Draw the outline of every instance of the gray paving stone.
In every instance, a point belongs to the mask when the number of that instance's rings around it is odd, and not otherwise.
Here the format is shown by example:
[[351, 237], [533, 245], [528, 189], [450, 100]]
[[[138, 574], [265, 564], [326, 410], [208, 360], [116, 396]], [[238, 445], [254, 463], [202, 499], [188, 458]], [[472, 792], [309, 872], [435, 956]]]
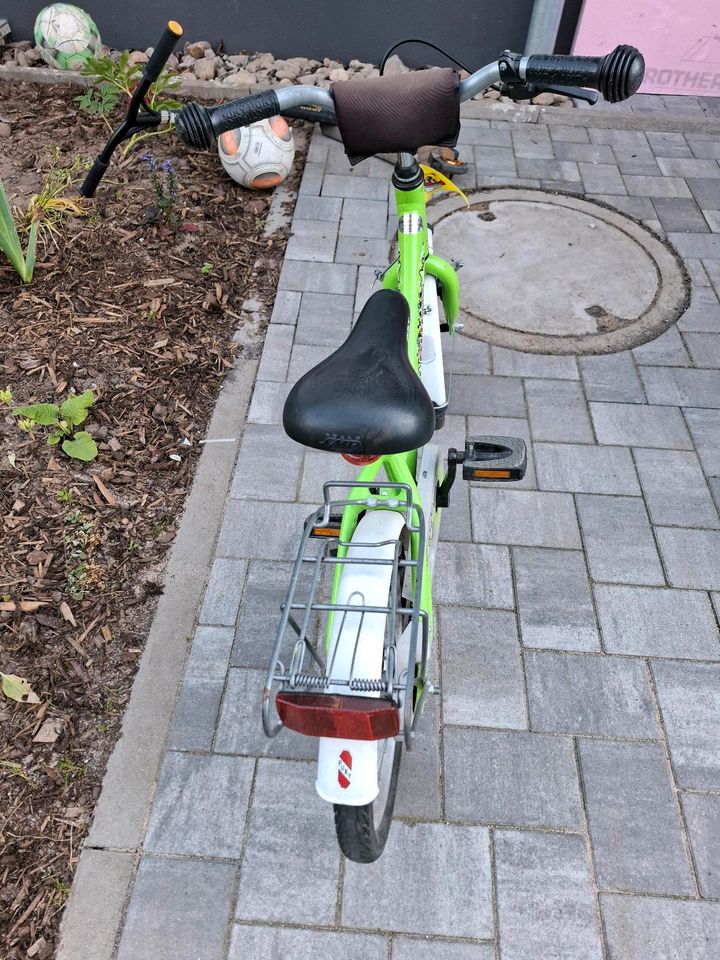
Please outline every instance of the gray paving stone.
[[667, 734], [672, 764], [679, 787], [695, 789], [716, 790], [720, 787], [720, 740], [717, 733], [720, 728], [720, 664], [652, 661], [652, 667], [663, 721]]
[[353, 296], [306, 292], [302, 293], [302, 300], [297, 321], [296, 344], [337, 347], [346, 339], [350, 331], [353, 307]]
[[644, 383], [649, 402], [666, 405], [691, 406], [720, 409], [720, 371], [677, 368], [673, 367], [641, 367], [641, 376]]
[[720, 178], [720, 165], [713, 159], [691, 159], [672, 157], [657, 157], [658, 163], [664, 176], [676, 176], [688, 178], [701, 178], [716, 179]]
[[[412, 750], [403, 753], [394, 813], [394, 817], [409, 817], [424, 820], [439, 820], [441, 811], [440, 781], [441, 771], [439, 749], [440, 738], [439, 719], [439, 698], [432, 696], [426, 700], [426, 705], [418, 722], [417, 734]], [[431, 671], [436, 674], [434, 662], [430, 667]]]
[[535, 443], [536, 468], [540, 489], [590, 493], [639, 495], [640, 491], [630, 451], [622, 447], [603, 447], [586, 445]]
[[612, 960], [714, 960], [720, 953], [720, 904], [658, 898], [602, 895], [601, 902], [606, 934]]
[[[332, 481], [347, 481], [352, 480], [357, 476], [359, 468], [350, 464], [337, 454], [310, 449], [306, 449], [305, 455], [300, 493], [300, 500], [318, 505], [323, 504], [323, 487], [325, 482]], [[338, 496], [347, 495], [347, 491], [336, 490]]]
[[664, 586], [665, 579], [645, 507], [641, 499], [632, 497], [613, 497], [590, 495], [577, 495], [576, 501], [589, 570], [593, 580], [605, 582]]
[[238, 619], [231, 659], [232, 665], [266, 670], [273, 646], [281, 614], [280, 607], [285, 600], [293, 567], [291, 563], [252, 561], [248, 567], [247, 582]]
[[[638, 220], [646, 220], [655, 216], [655, 210], [649, 197], [636, 197], [602, 194], [588, 194], [586, 199], [600, 201]], [[621, 165], [621, 172], [633, 173], [633, 170], [623, 170]], [[600, 357], [586, 359], [602, 359]]]
[[531, 728], [536, 731], [604, 736], [658, 739], [659, 731], [643, 661], [615, 657], [535, 651], [527, 651], [525, 660]]
[[190, 754], [169, 752], [165, 757], [144, 843], [145, 850], [158, 853], [204, 857], [238, 858], [241, 854], [248, 803], [255, 764], [251, 758], [219, 756], [198, 756]]
[[720, 333], [684, 332], [684, 339], [696, 367], [720, 369]]
[[665, 197], [690, 197], [691, 195], [685, 180], [681, 177], [636, 175], [626, 173], [623, 177], [628, 193], [632, 196]]
[[358, 274], [354, 305], [354, 313], [359, 314], [372, 293], [381, 288], [375, 275], [375, 268], [370, 266], [361, 266], [357, 268]]
[[282, 419], [282, 412], [286, 398], [290, 388], [289, 384], [269, 381], [256, 381], [255, 387], [248, 415], [248, 423], [271, 424], [279, 424]]
[[701, 592], [643, 587], [617, 586], [595, 586], [595, 595], [606, 652], [632, 655], [720, 660], [720, 644], [717, 637], [717, 630], [707, 595]]
[[655, 524], [695, 527], [720, 528], [720, 521], [696, 454], [689, 451], [636, 449], [635, 454], [636, 464], [651, 520]]
[[527, 728], [522, 668], [515, 616], [512, 612], [480, 611], [471, 608], [447, 607], [440, 611], [440, 628], [442, 660], [443, 718], [445, 723], [523, 729]]
[[517, 378], [476, 375], [462, 375], [454, 374], [449, 401], [449, 412], [457, 414], [464, 414], [511, 417], [524, 417], [526, 413], [521, 380]]
[[317, 756], [317, 743], [313, 739], [284, 728], [274, 739], [266, 738], [261, 721], [261, 708], [267, 664], [265, 670], [252, 670], [232, 667], [228, 673], [226, 687], [216, 733], [215, 748], [219, 753], [259, 757], [275, 757], [291, 759], [311, 759]]
[[495, 847], [499, 933], [503, 960], [538, 960], [551, 957], [555, 960], [598, 960], [603, 956], [595, 910], [591, 879], [584, 843], [581, 837], [499, 831], [495, 835]]
[[201, 624], [228, 626], [234, 626], [238, 614], [247, 566], [246, 561], [218, 558], [214, 561], [199, 618]]
[[266, 332], [262, 356], [257, 375], [258, 380], [275, 381], [285, 382], [287, 373], [294, 336], [294, 327], [289, 324], [271, 323]]
[[590, 409], [598, 443], [632, 447], [652, 447], [680, 450], [692, 450], [692, 442], [680, 412], [673, 407], [666, 407], [632, 403], [606, 403], [590, 402]]
[[713, 530], [699, 530], [660, 527], [656, 529], [657, 540], [666, 569], [669, 582], [672, 586], [691, 589], [720, 590], [720, 532]]
[[451, 820], [534, 827], [556, 827], [579, 828], [581, 824], [580, 796], [571, 739], [537, 733], [446, 727], [444, 733], [446, 815]]
[[389, 179], [374, 177], [355, 177], [348, 175], [338, 175], [330, 174], [325, 176], [322, 188], [322, 197], [340, 197], [365, 200], [386, 201], [388, 196], [388, 187]]
[[642, 365], [659, 366], [690, 366], [691, 362], [677, 326], [673, 326], [655, 339], [633, 350], [633, 355], [637, 363]]
[[570, 650], [596, 651], [601, 649], [584, 561], [581, 553], [556, 550], [515, 548], [512, 553], [515, 567], [518, 609], [522, 641], [525, 646]]
[[[683, 333], [688, 331], [711, 332], [720, 332], [720, 304], [714, 290], [710, 287], [701, 287], [695, 286], [691, 294], [691, 302], [689, 307], [679, 320], [677, 325]], [[713, 261], [703, 260], [703, 264], [709, 278], [714, 282], [716, 287], [720, 290], [720, 271], [716, 283], [713, 279], [714, 275], [712, 269]]]
[[337, 239], [338, 224], [325, 220], [308, 220], [300, 219], [294, 222], [291, 235], [286, 246], [285, 259], [329, 263], [333, 261]]
[[669, 232], [708, 232], [707, 224], [701, 212], [694, 199], [690, 197], [655, 197], [653, 202], [657, 215], [664, 229]]
[[606, 145], [591, 144], [585, 141], [579, 142], [561, 141], [554, 144], [554, 148], [557, 159], [566, 160], [582, 161], [588, 164], [615, 164], [615, 158], [610, 147]]
[[475, 166], [478, 176], [500, 176], [513, 178], [517, 175], [514, 154], [511, 147], [478, 145], [473, 148]]
[[584, 188], [580, 180], [574, 181], [546, 179], [542, 179], [534, 184], [525, 184], [529, 186], [535, 186], [547, 191], [564, 193], [579, 196], [584, 195]]
[[270, 321], [271, 324], [283, 324], [294, 325], [296, 322], [300, 304], [301, 293], [293, 291], [278, 291], [276, 295]]
[[572, 497], [568, 495], [534, 491], [512, 490], [504, 486], [486, 487], [472, 489], [471, 502], [474, 540], [484, 543], [499, 543], [513, 545], [576, 548], [581, 546], [578, 526]]
[[699, 159], [720, 159], [720, 147], [716, 138], [712, 137], [708, 138], [688, 135], [688, 142], [692, 151], [692, 155]]
[[516, 157], [526, 159], [536, 158], [541, 159], [552, 159], [555, 155], [553, 151], [553, 146], [546, 127], [533, 124], [529, 125], [516, 125], [511, 131], [514, 153]]
[[643, 388], [629, 352], [625, 352], [602, 356], [590, 356], [578, 358], [587, 400], [645, 403], [645, 397]]
[[543, 180], [577, 182], [581, 180], [577, 163], [569, 160], [527, 159], [518, 159], [517, 164], [518, 176], [545, 179]]
[[354, 265], [334, 263], [310, 263], [295, 261], [284, 261], [278, 285], [279, 289], [284, 289], [298, 291], [321, 292], [335, 294], [353, 294], [355, 290], [356, 274], [357, 269]]
[[708, 259], [720, 257], [720, 234], [694, 233], [672, 233], [668, 233], [668, 239], [673, 245], [681, 256], [695, 258]]
[[434, 603], [513, 609], [513, 595], [509, 551], [506, 547], [448, 542], [442, 542], [438, 545], [434, 583]]
[[386, 234], [386, 228], [388, 213], [386, 200], [352, 199], [344, 202], [339, 231], [341, 237], [372, 238], [384, 239]]
[[556, 143], [560, 142], [579, 143], [589, 143], [589, 138], [588, 133], [586, 128], [573, 125], [566, 125], [554, 123], [550, 123], [548, 127], [551, 137]]
[[238, 920], [329, 925], [334, 923], [339, 860], [335, 846], [332, 807], [318, 797], [314, 789], [315, 765], [262, 759], [258, 764], [247, 845], [241, 869], [235, 914]]
[[494, 346], [491, 349], [493, 360], [493, 371], [496, 376], [512, 376], [579, 380], [579, 375], [575, 358], [571, 356], [557, 356], [527, 353]]
[[[342, 914], [342, 925], [420, 934], [490, 939], [493, 935], [488, 831], [483, 828], [440, 824], [419, 824], [412, 826], [396, 821], [392, 827], [383, 856], [371, 865], [346, 861]], [[387, 896], [390, 890], [403, 890], [403, 895], [398, 898]]]
[[603, 163], [595, 162], [579, 162], [578, 166], [585, 189], [588, 193], [600, 193], [608, 195], [622, 195], [627, 193], [625, 185], [618, 169], [614, 162], [614, 158], [610, 157], [610, 162]]
[[334, 222], [340, 219], [343, 199], [325, 196], [321, 197], [304, 195], [298, 197], [295, 208], [293, 224], [302, 219], [323, 220]]
[[281, 960], [292, 957], [292, 960], [336, 960], [340, 955], [345, 960], [387, 960], [387, 941], [383, 935], [356, 933], [235, 924], [232, 931], [228, 960]]
[[720, 899], [720, 800], [720, 795], [699, 795], [683, 794], [682, 805], [687, 826], [701, 894], [706, 897]]
[[437, 960], [439, 955], [444, 960], [495, 960], [495, 947], [491, 944], [480, 944], [464, 942], [441, 941], [434, 939], [422, 939], [400, 936], [393, 937], [392, 960]]
[[306, 504], [276, 503], [265, 501], [229, 500], [227, 505], [218, 545], [218, 555], [232, 558], [294, 560], [305, 519], [313, 509]]
[[224, 938], [229, 915], [236, 868], [234, 864], [191, 860], [163, 859], [144, 857], [140, 863], [118, 950], [118, 960], [223, 960], [225, 955]]
[[385, 239], [371, 239], [359, 237], [342, 236], [339, 239], [335, 256], [335, 262], [363, 265], [363, 264], [380, 267], [386, 267], [390, 260], [390, 242]]
[[474, 144], [492, 146], [511, 146], [512, 142], [509, 125], [505, 124], [501, 127], [491, 128], [489, 121], [479, 119], [463, 118], [458, 139], [459, 144]]
[[531, 430], [534, 440], [552, 440], [568, 442], [591, 443], [595, 440], [582, 387], [579, 382], [555, 380], [537, 380], [527, 379], [525, 385]]
[[667, 157], [686, 157], [688, 158], [692, 156], [689, 146], [682, 133], [671, 133], [647, 131], [646, 136], [651, 148], [656, 156]]
[[[487, 343], [465, 336], [461, 333], [456, 333], [453, 337], [449, 345], [444, 351], [444, 362], [446, 374], [490, 374], [490, 349]], [[450, 380], [451, 391], [452, 393], [452, 380]]]
[[229, 627], [199, 626], [196, 631], [171, 729], [168, 745], [170, 749], [189, 749], [207, 750], [211, 749], [232, 647], [233, 630]]
[[644, 132], [637, 130], [628, 130], [608, 128], [591, 128], [588, 130], [591, 142], [596, 143], [610, 144], [617, 153], [625, 152], [640, 156], [653, 156]]
[[[535, 489], [537, 485], [534, 462], [534, 456], [528, 421], [524, 419], [504, 417], [472, 417], [468, 417], [466, 436], [510, 436], [525, 440], [527, 451], [527, 467], [525, 476], [522, 480], [513, 482], [512, 490]], [[481, 487], [490, 487], [495, 485], [491, 482], [477, 484]], [[471, 485], [467, 484], [468, 492]]]
[[292, 351], [288, 374], [288, 380], [289, 384], [293, 384], [302, 376], [317, 365], [328, 356], [335, 351], [336, 347], [332, 346], [321, 347], [302, 344], [295, 344]]
[[248, 423], [244, 434], [230, 492], [230, 498], [247, 500], [266, 499], [292, 501], [296, 500], [303, 455], [303, 447], [288, 438], [281, 426], [264, 424]]
[[705, 210], [716, 210], [720, 209], [720, 196], [714, 178], [688, 178], [688, 185], [696, 201], [701, 208]]
[[324, 163], [317, 163], [307, 162], [304, 168], [302, 178], [298, 190], [299, 196], [318, 196], [322, 187], [324, 170]]
[[604, 742], [595, 740], [579, 740], [579, 751], [597, 881], [600, 887], [635, 892], [692, 895], [693, 886], [668, 770], [661, 745], [653, 743]]
[[692, 436], [697, 453], [705, 473], [709, 476], [720, 476], [720, 413], [712, 410], [693, 408], [684, 408], [683, 412]]
[[656, 160], [654, 158], [645, 156], [634, 157], [630, 154], [621, 151], [616, 157], [616, 161], [621, 174], [626, 175], [659, 178], [661, 177], [661, 172]]

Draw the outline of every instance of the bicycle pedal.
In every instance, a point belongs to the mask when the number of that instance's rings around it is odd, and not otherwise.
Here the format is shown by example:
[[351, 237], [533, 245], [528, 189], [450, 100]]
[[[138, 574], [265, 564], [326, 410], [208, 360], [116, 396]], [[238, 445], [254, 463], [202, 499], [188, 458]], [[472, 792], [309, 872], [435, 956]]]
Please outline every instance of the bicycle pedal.
[[342, 516], [340, 515], [335, 516], [331, 514], [327, 523], [317, 524], [313, 526], [309, 536], [313, 539], [337, 539], [340, 535]]
[[463, 479], [470, 481], [490, 481], [503, 482], [520, 480], [525, 476], [527, 465], [527, 451], [525, 442], [520, 438], [496, 436], [467, 437], [463, 462]]

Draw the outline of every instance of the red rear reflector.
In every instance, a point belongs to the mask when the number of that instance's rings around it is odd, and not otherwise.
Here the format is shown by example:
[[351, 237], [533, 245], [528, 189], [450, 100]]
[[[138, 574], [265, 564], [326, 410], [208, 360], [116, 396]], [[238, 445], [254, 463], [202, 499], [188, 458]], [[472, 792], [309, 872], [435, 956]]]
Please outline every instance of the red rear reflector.
[[399, 714], [396, 705], [389, 700], [329, 694], [294, 693], [284, 691], [277, 694], [276, 705], [281, 720], [287, 728], [309, 736], [363, 740], [376, 740], [394, 737], [399, 733]]
[[364, 466], [373, 463], [381, 457], [378, 455], [362, 455], [342, 454], [342, 457], [348, 462], [357, 466]]

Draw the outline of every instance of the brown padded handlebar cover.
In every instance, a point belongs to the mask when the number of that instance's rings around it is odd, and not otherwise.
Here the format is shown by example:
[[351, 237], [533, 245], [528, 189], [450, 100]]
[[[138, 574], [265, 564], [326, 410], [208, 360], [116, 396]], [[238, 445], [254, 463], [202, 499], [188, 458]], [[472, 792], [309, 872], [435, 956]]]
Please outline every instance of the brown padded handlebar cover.
[[405, 74], [358, 80], [340, 81], [333, 83], [331, 91], [335, 104], [338, 126], [348, 159], [354, 164], [376, 153], [413, 152], [423, 144], [455, 146], [459, 131], [459, 75], [452, 68], [435, 68]]

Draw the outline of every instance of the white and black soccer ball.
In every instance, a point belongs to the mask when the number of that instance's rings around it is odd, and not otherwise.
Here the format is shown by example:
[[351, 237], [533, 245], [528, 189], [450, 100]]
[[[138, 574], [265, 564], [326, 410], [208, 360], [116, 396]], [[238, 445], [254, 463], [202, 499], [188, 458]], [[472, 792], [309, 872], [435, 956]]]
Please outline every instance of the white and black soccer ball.
[[292, 169], [295, 153], [292, 130], [282, 117], [276, 116], [222, 134], [218, 141], [218, 151], [224, 169], [233, 180], [245, 187], [258, 190], [273, 188], [283, 181]]
[[97, 55], [100, 47], [101, 41], [97, 26], [89, 15], [79, 7], [66, 3], [56, 3], [43, 8], [37, 16], [35, 23], [35, 40], [46, 62], [52, 66], [67, 70], [80, 69], [87, 59]]

